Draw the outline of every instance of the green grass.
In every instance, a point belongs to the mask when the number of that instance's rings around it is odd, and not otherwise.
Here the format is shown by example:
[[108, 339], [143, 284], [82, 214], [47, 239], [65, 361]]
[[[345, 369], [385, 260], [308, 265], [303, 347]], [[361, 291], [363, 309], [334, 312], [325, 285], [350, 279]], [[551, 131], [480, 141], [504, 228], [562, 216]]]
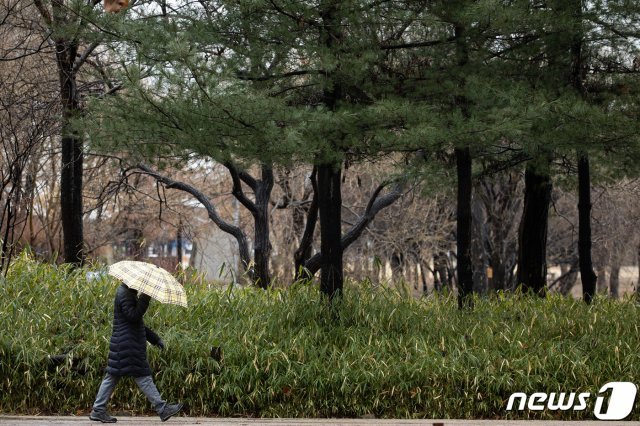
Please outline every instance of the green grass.
[[[460, 312], [451, 297], [409, 298], [390, 290], [350, 284], [341, 303], [329, 310], [316, 290], [307, 284], [270, 291], [243, 289], [232, 293], [209, 289], [201, 283], [186, 283], [190, 305], [188, 309], [152, 303], [145, 320], [167, 343], [164, 353], [150, 346], [148, 352], [156, 382], [165, 399], [184, 401], [188, 414], [201, 416], [326, 417], [358, 417], [369, 413], [379, 417], [433, 418], [545, 418], [592, 419], [592, 410], [557, 412], [505, 412], [507, 398], [514, 392], [589, 392], [594, 396], [600, 387], [610, 381], [640, 382], [640, 307], [631, 301], [597, 300], [590, 308], [579, 301], [554, 297], [544, 300], [511, 296], [476, 300], [474, 312]], [[0, 413], [84, 414], [90, 409], [106, 364], [116, 283], [110, 279], [86, 282], [85, 271], [36, 263], [25, 256], [16, 261], [5, 280], [0, 281]], [[130, 379], [120, 383], [109, 404], [113, 412], [149, 413], [151, 408]], [[209, 356], [212, 346], [221, 346], [223, 355], [219, 362]], [[69, 354], [63, 362], [54, 366], [49, 355]], [[630, 419], [640, 420], [640, 411], [635, 407]]]

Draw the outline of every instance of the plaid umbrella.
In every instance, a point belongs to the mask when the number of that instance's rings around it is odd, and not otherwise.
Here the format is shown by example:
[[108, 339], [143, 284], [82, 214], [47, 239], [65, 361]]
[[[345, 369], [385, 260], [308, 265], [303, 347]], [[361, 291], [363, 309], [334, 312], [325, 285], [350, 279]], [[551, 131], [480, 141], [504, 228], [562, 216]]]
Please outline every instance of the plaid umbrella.
[[174, 304], [187, 307], [187, 300], [185, 292], [181, 284], [166, 270], [155, 265], [148, 263], [136, 261], [120, 261], [108, 267], [108, 274], [124, 282], [128, 287], [139, 291], [146, 294], [162, 303]]

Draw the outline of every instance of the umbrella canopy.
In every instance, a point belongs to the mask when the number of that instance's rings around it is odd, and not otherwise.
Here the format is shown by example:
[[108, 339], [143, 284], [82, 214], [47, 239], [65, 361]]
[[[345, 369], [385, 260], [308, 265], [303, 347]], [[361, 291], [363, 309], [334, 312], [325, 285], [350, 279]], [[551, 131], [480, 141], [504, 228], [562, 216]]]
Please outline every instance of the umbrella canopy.
[[187, 307], [187, 300], [185, 292], [181, 284], [166, 270], [150, 263], [135, 261], [120, 261], [108, 267], [108, 274], [124, 282], [128, 287], [139, 291], [146, 294], [162, 303], [174, 304]]

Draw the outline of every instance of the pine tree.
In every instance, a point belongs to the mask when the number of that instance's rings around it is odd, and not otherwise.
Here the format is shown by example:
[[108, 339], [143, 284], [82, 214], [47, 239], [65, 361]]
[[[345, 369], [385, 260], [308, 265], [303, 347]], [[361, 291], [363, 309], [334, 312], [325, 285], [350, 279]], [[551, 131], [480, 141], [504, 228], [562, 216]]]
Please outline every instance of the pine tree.
[[[320, 243], [321, 289], [330, 299], [340, 293], [343, 285], [343, 249], [354, 240], [354, 233], [342, 233], [341, 179], [343, 162], [392, 150], [399, 129], [411, 108], [400, 99], [391, 95], [387, 85], [382, 90], [374, 84], [381, 62], [382, 51], [375, 28], [380, 28], [375, 2], [347, 2], [325, 1], [319, 3], [239, 2], [222, 1], [186, 7], [178, 14], [133, 23], [124, 38], [137, 40], [131, 47], [137, 57], [126, 69], [127, 86], [125, 94], [95, 104], [93, 119], [110, 118], [93, 127], [93, 140], [107, 141], [110, 149], [126, 148], [144, 156], [177, 153], [195, 153], [223, 163], [258, 164], [263, 168], [273, 164], [312, 163], [316, 168], [318, 213], [320, 220]], [[371, 203], [371, 212], [380, 210], [391, 198], [382, 198]], [[152, 78], [141, 81], [143, 67]], [[392, 190], [394, 200], [401, 194]], [[362, 223], [370, 223], [368, 215]]]

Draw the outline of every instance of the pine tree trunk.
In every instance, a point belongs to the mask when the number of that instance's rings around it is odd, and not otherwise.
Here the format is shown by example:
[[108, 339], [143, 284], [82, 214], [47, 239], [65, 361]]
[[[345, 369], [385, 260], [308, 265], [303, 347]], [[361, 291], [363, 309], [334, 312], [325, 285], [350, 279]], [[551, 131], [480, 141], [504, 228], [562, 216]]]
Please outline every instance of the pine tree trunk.
[[472, 261], [470, 252], [471, 246], [471, 202], [472, 180], [472, 162], [469, 147], [460, 149], [456, 148], [455, 152], [457, 167], [457, 176], [458, 180], [457, 189], [457, 259], [458, 287], [459, 291], [458, 302], [460, 308], [471, 307], [472, 303], [473, 281]]
[[273, 171], [270, 166], [262, 165], [262, 176], [260, 181], [257, 181], [255, 193], [255, 202], [256, 212], [254, 218], [255, 223], [254, 236], [254, 274], [253, 278], [260, 288], [267, 289], [271, 283], [271, 278], [269, 268], [269, 261], [271, 252], [269, 218], [269, 202], [274, 180], [273, 175]]
[[343, 290], [343, 251], [341, 241], [341, 209], [342, 205], [341, 194], [341, 169], [332, 165], [319, 165], [317, 169], [318, 189], [318, 206], [321, 228], [321, 277], [320, 290], [331, 300]]
[[487, 269], [490, 263], [490, 258], [487, 249], [488, 234], [487, 213], [481, 200], [477, 194], [473, 194], [474, 190], [472, 188], [471, 212], [472, 210], [471, 223], [471, 251], [473, 278], [473, 291], [480, 294], [486, 294], [489, 286], [489, 281]]
[[592, 243], [591, 238], [591, 219], [590, 174], [589, 159], [587, 154], [578, 152], [578, 176], [579, 186], [578, 190], [579, 194], [578, 204], [579, 220], [578, 242], [579, 262], [581, 279], [583, 290], [583, 298], [586, 303], [591, 303], [596, 291], [597, 276], [594, 272], [591, 254]]
[[313, 195], [309, 206], [306, 211], [306, 221], [299, 245], [294, 254], [294, 258], [295, 280], [307, 279], [308, 280], [312, 278], [312, 274], [309, 274], [305, 267], [307, 260], [312, 256], [312, 244], [318, 217], [318, 199], [317, 176], [317, 169], [315, 166], [309, 178], [310, 179]]
[[318, 216], [317, 193], [315, 194], [307, 215], [307, 221], [301, 242], [294, 254], [294, 262], [295, 276], [294, 280], [308, 280], [312, 278], [312, 274], [309, 273], [305, 267], [307, 261], [312, 255], [312, 242]]
[[82, 183], [83, 165], [82, 143], [79, 138], [67, 137], [63, 137], [62, 142], [62, 169], [60, 189], [61, 197], [61, 214], [64, 244], [64, 255], [65, 263], [71, 263], [77, 265], [81, 265], [85, 258], [83, 246], [82, 197]]
[[[322, 161], [317, 167], [318, 201], [318, 209], [320, 221], [321, 249], [321, 278], [320, 289], [331, 301], [343, 291], [343, 257], [341, 223], [341, 210], [342, 206], [341, 191], [341, 163]], [[328, 51], [337, 55], [341, 47], [343, 35], [340, 20], [341, 2], [330, 1], [321, 3], [321, 42]], [[339, 75], [335, 71], [327, 74], [327, 86], [323, 91], [323, 103], [330, 112], [336, 112], [338, 102], [344, 98], [344, 92]], [[336, 140], [331, 142], [329, 150], [339, 150], [340, 135], [335, 135]], [[325, 156], [333, 157], [332, 152], [325, 152]]]
[[492, 258], [491, 264], [492, 272], [493, 276], [491, 281], [492, 285], [491, 289], [493, 292], [502, 291], [506, 289], [506, 280], [507, 272], [502, 258], [497, 250], [496, 250]]
[[525, 173], [525, 190], [523, 212], [519, 232], [518, 263], [517, 280], [523, 291], [537, 294], [543, 297], [546, 293], [546, 277], [547, 273], [546, 256], [548, 217], [552, 185], [549, 173], [549, 161], [545, 160], [541, 171], [532, 164], [528, 164]]
[[83, 175], [83, 143], [78, 134], [71, 129], [71, 121], [79, 112], [79, 99], [76, 84], [76, 76], [73, 66], [78, 47], [76, 43], [67, 42], [59, 39], [56, 43], [56, 56], [59, 79], [61, 100], [63, 111], [62, 119], [61, 164], [60, 196], [61, 206], [61, 215], [64, 244], [64, 262], [80, 265], [84, 262], [85, 257], [83, 245], [83, 202], [82, 197]]

